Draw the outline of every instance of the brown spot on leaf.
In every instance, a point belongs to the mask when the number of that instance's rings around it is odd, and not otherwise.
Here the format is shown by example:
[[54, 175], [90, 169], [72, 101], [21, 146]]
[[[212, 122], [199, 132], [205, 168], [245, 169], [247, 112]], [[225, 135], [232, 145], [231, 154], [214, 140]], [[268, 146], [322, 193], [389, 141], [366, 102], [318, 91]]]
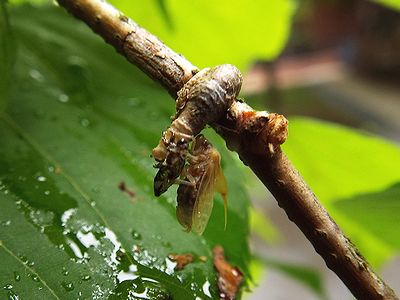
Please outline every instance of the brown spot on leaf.
[[62, 173], [62, 170], [60, 166], [56, 166], [54, 170], [54, 173], [57, 174], [57, 175]]
[[136, 196], [135, 192], [134, 192], [126, 186], [125, 182], [123, 181], [121, 181], [118, 185], [118, 187], [121, 191], [125, 193], [130, 197], [132, 198]]
[[193, 255], [189, 253], [185, 254], [171, 254], [168, 256], [170, 260], [171, 260], [177, 263], [176, 267], [175, 265], [175, 270], [181, 270], [188, 264], [192, 262], [193, 262]]
[[234, 300], [241, 284], [243, 279], [243, 274], [238, 268], [233, 266], [226, 261], [224, 255], [224, 249], [220, 246], [215, 246], [213, 250], [214, 260], [214, 266], [218, 273], [218, 287], [220, 299]]

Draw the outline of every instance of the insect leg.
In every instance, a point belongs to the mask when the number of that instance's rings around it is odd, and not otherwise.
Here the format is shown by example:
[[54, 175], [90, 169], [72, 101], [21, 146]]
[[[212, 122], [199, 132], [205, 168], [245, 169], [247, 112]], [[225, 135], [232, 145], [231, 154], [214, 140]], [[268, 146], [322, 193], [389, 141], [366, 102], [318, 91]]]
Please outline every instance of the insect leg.
[[175, 179], [174, 182], [174, 184], [178, 184], [180, 185], [183, 184], [181, 185], [193, 186], [194, 188], [195, 184], [195, 183], [189, 180], [190, 181], [186, 180], [180, 179]]

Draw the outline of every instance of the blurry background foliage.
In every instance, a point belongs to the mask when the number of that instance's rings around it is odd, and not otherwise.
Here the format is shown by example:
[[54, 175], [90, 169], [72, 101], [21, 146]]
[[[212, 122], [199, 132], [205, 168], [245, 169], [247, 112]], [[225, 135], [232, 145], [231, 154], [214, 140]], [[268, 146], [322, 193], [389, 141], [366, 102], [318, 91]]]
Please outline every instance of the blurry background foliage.
[[[216, 243], [223, 245], [230, 262], [239, 266], [248, 279], [258, 277], [260, 265], [277, 269], [308, 286], [319, 295], [325, 294], [318, 273], [309, 268], [260, 257], [251, 263], [248, 242], [250, 228], [267, 243], [279, 241], [279, 233], [264, 215], [251, 210], [245, 184], [252, 188], [255, 184], [235, 155], [228, 153], [221, 140], [209, 129], [206, 134], [222, 153], [222, 162], [229, 186], [229, 210], [227, 231], [223, 232], [223, 211], [220, 196], [216, 197], [215, 208], [204, 236], [184, 233], [175, 218], [175, 188], [158, 200], [152, 194], [153, 162], [149, 154], [167, 125], [174, 109], [173, 103], [167, 94], [138, 70], [130, 65], [84, 25], [47, 1], [9, 1], [8, 13], [2, 0], [0, 15], [0, 103], [1, 113], [0, 184], [0, 259], [2, 266], [0, 273], [1, 296], [29, 298], [77, 298], [150, 297], [188, 299], [198, 296], [203, 299], [216, 298], [215, 277], [212, 265], [211, 250]], [[320, 120], [295, 116], [295, 111], [290, 118], [290, 135], [284, 149], [326, 208], [370, 262], [377, 267], [397, 253], [400, 246], [399, 198], [400, 190], [400, 150], [393, 143], [365, 132]], [[299, 2], [287, 0], [271, 1], [169, 1], [165, 0], [123, 1], [113, 0], [112, 4], [199, 67], [231, 63], [246, 71], [255, 60], [272, 61], [281, 53], [286, 44]], [[174, 272], [172, 262], [167, 259], [168, 254], [190, 252], [195, 255], [195, 262], [179, 272]], [[256, 95], [245, 99], [259, 109], [265, 109], [264, 102]], [[131, 197], [117, 188], [122, 181], [136, 196]], [[400, 1], [378, 1], [395, 9], [400, 9]], [[199, 256], [207, 256], [206, 264], [199, 260]]]
[[380, 3], [387, 6], [391, 8], [393, 8], [397, 10], [400, 10], [400, 1], [396, 0], [376, 0], [377, 3]]

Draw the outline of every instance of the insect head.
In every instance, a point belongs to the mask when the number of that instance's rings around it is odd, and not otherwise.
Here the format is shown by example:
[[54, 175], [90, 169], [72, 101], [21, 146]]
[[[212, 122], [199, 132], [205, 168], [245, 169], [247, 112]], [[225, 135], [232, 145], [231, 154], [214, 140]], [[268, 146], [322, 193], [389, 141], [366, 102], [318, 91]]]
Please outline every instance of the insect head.
[[158, 162], [155, 167], [159, 169], [154, 179], [154, 193], [157, 197], [164, 193], [171, 185], [175, 183], [178, 177], [180, 176], [185, 165], [185, 161], [188, 147], [188, 143], [184, 139], [180, 139], [177, 143], [173, 142], [173, 135], [169, 141], [164, 140], [167, 151], [163, 160]]

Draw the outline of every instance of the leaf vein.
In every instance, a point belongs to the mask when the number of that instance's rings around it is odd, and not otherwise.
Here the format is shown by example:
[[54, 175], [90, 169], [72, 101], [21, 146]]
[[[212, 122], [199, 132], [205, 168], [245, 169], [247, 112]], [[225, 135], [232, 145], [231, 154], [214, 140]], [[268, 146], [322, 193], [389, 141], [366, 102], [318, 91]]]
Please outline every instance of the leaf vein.
[[[27, 143], [37, 151], [42, 157], [55, 166], [59, 167], [62, 170], [60, 174], [64, 177], [79, 194], [87, 201], [89, 205], [96, 213], [102, 221], [106, 227], [110, 229], [115, 232], [109, 224], [104, 216], [96, 207], [91, 205], [91, 201], [90, 197], [71, 176], [67, 173], [65, 171], [57, 161], [49, 154], [15, 122], [10, 116], [5, 113], [0, 114], [1, 118], [15, 131], [23, 137]], [[172, 281], [167, 278], [153, 274], [147, 274], [156, 279], [162, 280], [184, 291], [189, 295], [191, 295], [187, 287], [183, 287]], [[133, 265], [137, 265], [139, 263], [134, 261], [132, 257], [128, 255], [129, 262]], [[127, 249], [121, 241], [121, 247], [126, 251], [124, 252], [131, 253]], [[142, 275], [146, 276], [145, 272], [141, 271]]]
[[35, 270], [30, 267], [25, 263], [16, 255], [12, 252], [12, 250], [5, 246], [3, 241], [1, 239], [0, 242], [0, 247], [3, 248], [6, 253], [7, 253], [16, 260], [28, 270], [32, 273], [37, 276], [37, 277], [50, 292], [55, 298], [61, 300], [61, 298], [57, 296], [57, 295], [55, 292], [46, 282]]

